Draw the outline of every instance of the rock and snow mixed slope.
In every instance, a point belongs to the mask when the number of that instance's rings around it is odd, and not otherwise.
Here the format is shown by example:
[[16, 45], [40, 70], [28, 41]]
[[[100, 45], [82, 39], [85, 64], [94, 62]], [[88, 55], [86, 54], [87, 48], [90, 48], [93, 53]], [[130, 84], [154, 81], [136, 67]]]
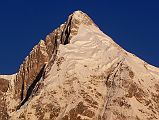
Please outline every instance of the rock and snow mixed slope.
[[[102, 32], [84, 12], [77, 11], [70, 15], [67, 21], [58, 28], [48, 35], [44, 41], [43, 40], [36, 46], [34, 48], [30, 54], [25, 60], [21, 66], [19, 72], [11, 77], [7, 77], [8, 81], [7, 86], [2, 95], [6, 99], [3, 99], [3, 107], [0, 106], [0, 110], [1, 119], [22, 120], [159, 120], [159, 69], [152, 66], [143, 61], [134, 55], [124, 50], [109, 37]], [[0, 78], [6, 79], [6, 77], [0, 75]], [[5, 109], [5, 112], [1, 111]]]

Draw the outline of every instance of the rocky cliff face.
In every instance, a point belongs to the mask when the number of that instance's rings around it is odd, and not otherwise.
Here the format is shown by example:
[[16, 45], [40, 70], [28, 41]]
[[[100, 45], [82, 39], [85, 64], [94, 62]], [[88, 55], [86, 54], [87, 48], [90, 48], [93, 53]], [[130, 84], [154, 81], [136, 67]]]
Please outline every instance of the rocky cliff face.
[[7, 97], [8, 99], [8, 93], [9, 89], [12, 89], [10, 88], [11, 84], [12, 84], [10, 80], [14, 80], [15, 79], [15, 75], [0, 75], [0, 120], [8, 120], [9, 119], [8, 106], [7, 108], [8, 101]]
[[2, 78], [0, 78], [0, 86], [1, 84], [0, 91], [0, 99], [1, 97], [0, 102], [0, 109], [1, 107], [0, 112], [0, 119], [5, 120], [9, 119], [8, 118], [7, 108], [6, 101], [6, 93], [8, 89], [9, 83], [8, 81]]
[[86, 14], [80, 11], [76, 11], [68, 17], [68, 20], [58, 28], [48, 35], [45, 40], [41, 40], [33, 49], [27, 57], [26, 57], [19, 70], [15, 75], [9, 76], [0, 76], [0, 85], [3, 86], [0, 90], [1, 103], [0, 108], [0, 119], [5, 120], [5, 119], [18, 120], [94, 120], [159, 120], [159, 69], [152, 66], [143, 61], [132, 54], [126, 51], [114, 42], [111, 38], [104, 34]]
[[44, 41], [42, 40], [37, 44], [39, 45], [36, 45], [30, 53], [29, 56], [26, 57], [23, 63], [20, 67], [19, 71], [16, 76], [15, 83], [15, 98], [19, 105], [26, 97], [27, 95], [27, 92], [29, 88], [34, 82], [38, 74], [42, 68], [46, 63], [47, 61], [48, 63], [48, 55], [46, 51], [46, 46]]

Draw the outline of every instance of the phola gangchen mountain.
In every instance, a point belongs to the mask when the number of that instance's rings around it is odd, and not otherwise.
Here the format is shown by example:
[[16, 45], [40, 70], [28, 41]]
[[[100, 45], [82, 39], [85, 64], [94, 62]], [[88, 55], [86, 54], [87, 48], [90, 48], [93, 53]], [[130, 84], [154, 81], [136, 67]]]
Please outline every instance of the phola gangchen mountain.
[[35, 46], [20, 66], [18, 72], [12, 75], [0, 75], [0, 120], [159, 120], [159, 69], [149, 64], [132, 54], [128, 52], [121, 47], [99, 29], [89, 16], [81, 11], [76, 11], [68, 17], [67, 21], [48, 35]]

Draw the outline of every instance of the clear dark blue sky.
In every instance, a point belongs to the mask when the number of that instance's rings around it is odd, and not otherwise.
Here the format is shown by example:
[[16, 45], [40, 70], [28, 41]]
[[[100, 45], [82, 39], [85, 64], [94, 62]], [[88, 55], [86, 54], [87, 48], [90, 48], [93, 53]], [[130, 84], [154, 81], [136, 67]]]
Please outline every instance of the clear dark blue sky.
[[29, 53], [32, 49], [35, 44], [37, 44], [40, 39], [44, 39], [46, 35], [57, 27], [66, 20], [68, 15], [74, 11], [79, 9], [88, 14], [100, 28], [104, 32], [110, 36], [120, 45], [126, 50], [135, 54], [149, 63], [156, 66], [159, 66], [159, 0], [1, 0], [0, 3], [0, 74], [9, 74], [14, 73], [18, 70], [20, 65], [24, 59]]

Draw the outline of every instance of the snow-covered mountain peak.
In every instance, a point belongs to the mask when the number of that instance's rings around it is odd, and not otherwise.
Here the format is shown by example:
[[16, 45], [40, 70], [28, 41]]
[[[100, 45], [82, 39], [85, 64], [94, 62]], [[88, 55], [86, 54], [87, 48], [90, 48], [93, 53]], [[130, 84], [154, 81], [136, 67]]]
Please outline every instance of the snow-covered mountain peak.
[[90, 25], [94, 24], [94, 23], [90, 17], [85, 13], [81, 11], [77, 10], [79, 11], [76, 11], [71, 15], [73, 20], [77, 20], [74, 22], [78, 23], [77, 22], [80, 24]]
[[68, 17], [67, 21], [52, 32], [43, 40], [42, 40], [37, 44], [26, 58], [20, 67], [19, 71], [15, 75], [9, 76], [0, 76], [0, 97], [2, 98], [0, 101], [0, 120], [9, 120], [7, 119], [16, 120], [159, 120], [159, 69], [149, 65], [139, 58], [128, 52], [115, 43], [112, 39], [101, 31], [94, 23], [88, 15], [80, 11], [76, 11]]

